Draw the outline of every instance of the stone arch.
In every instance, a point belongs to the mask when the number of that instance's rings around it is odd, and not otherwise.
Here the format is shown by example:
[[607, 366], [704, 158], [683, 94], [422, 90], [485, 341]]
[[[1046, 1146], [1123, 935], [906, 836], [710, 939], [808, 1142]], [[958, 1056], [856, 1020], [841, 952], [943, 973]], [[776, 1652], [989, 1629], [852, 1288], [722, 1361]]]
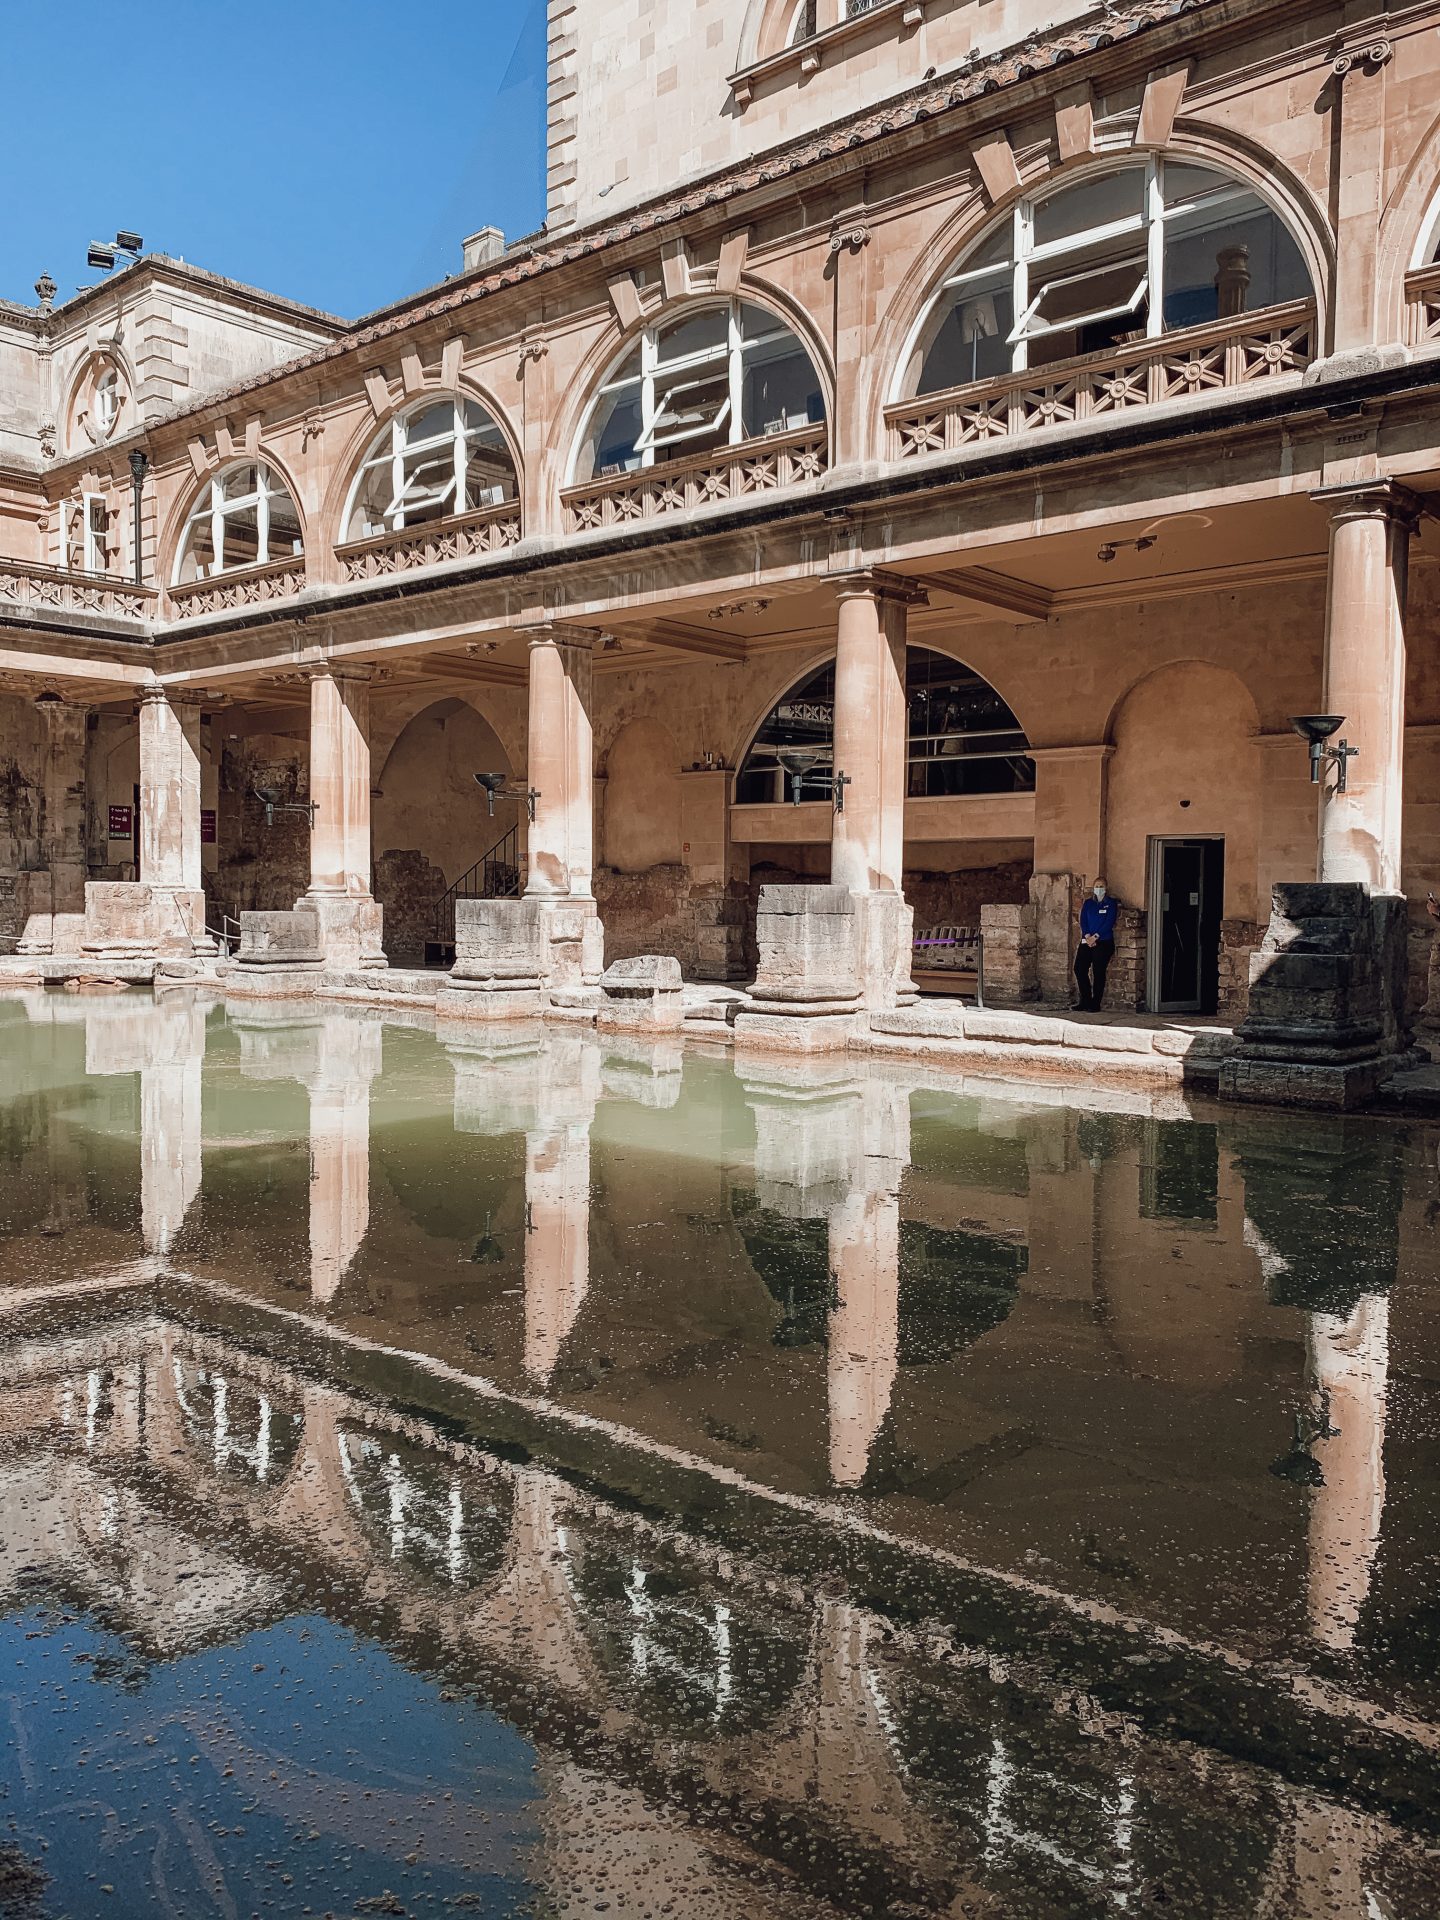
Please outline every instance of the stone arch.
[[786, 42], [786, 30], [796, 10], [797, 0], [749, 0], [742, 24], [740, 38], [735, 60], [735, 70], [740, 71], [762, 59], [782, 50]]
[[253, 454], [243, 449], [232, 458], [215, 462], [201, 479], [196, 480], [187, 467], [192, 482], [178, 493], [165, 519], [164, 526], [157, 539], [154, 575], [167, 585], [172, 582], [180, 554], [180, 543], [191, 514], [205, 489], [219, 476], [234, 468], [254, 464], [268, 467], [287, 491], [300, 523], [303, 557], [308, 571], [311, 565], [315, 518], [307, 508], [305, 494], [293, 469], [269, 447], [262, 444]]
[[630, 720], [618, 733], [606, 756], [604, 864], [620, 872], [634, 873], [680, 862], [682, 845], [680, 754], [674, 735], [662, 721], [647, 716]]
[[348, 436], [316, 509], [316, 522], [331, 547], [344, 542], [343, 515], [360, 467], [375, 443], [397, 417], [448, 396], [480, 405], [489, 415], [505, 442], [516, 476], [516, 510], [522, 514], [526, 495], [522, 441], [507, 413], [489, 387], [464, 374], [451, 385], [441, 380], [437, 371], [416, 392], [403, 391], [378, 416], [368, 405]]
[[[856, 456], [864, 460], [884, 457], [883, 408], [897, 399], [906, 367], [944, 277], [1020, 199], [1038, 197], [1049, 185], [1070, 187], [1087, 175], [1143, 160], [1153, 150], [1135, 146], [1127, 129], [1099, 136], [1095, 152], [1056, 166], [1043, 149], [1020, 161], [1020, 182], [1010, 194], [992, 202], [977, 181], [942, 220], [898, 284], [875, 333], [872, 352], [867, 355], [857, 399], [864, 440]], [[1317, 304], [1317, 336], [1326, 339], [1335, 254], [1334, 236], [1325, 214], [1303, 182], [1275, 156], [1246, 137], [1190, 119], [1178, 120], [1162, 156], [1207, 165], [1230, 174], [1270, 204], [1299, 248]]]
[[1405, 274], [1426, 263], [1424, 256], [1433, 251], [1440, 236], [1440, 114], [1436, 115], [1420, 140], [1381, 214], [1376, 263], [1376, 338], [1383, 343], [1403, 338]]
[[372, 838], [375, 897], [383, 906], [386, 950], [391, 958], [414, 963], [424, 958], [426, 943], [435, 936], [436, 911], [446, 889], [517, 829], [513, 865], [519, 863], [520, 805], [515, 799], [497, 798], [493, 817], [473, 776], [478, 771], [514, 772], [514, 762], [498, 729], [477, 703], [460, 693], [437, 697], [433, 688], [388, 738], [371, 763], [381, 769], [372, 792]]
[[1194, 657], [1159, 666], [1131, 684], [1113, 709], [1106, 736], [1114, 751], [1108, 768], [1104, 847], [1106, 876], [1113, 894], [1135, 907], [1145, 906], [1150, 836], [1219, 837], [1225, 840], [1225, 918], [1255, 923], [1258, 914], [1257, 877], [1261, 827], [1261, 771], [1254, 743], [1261, 729], [1255, 701], [1244, 681], [1231, 670]]

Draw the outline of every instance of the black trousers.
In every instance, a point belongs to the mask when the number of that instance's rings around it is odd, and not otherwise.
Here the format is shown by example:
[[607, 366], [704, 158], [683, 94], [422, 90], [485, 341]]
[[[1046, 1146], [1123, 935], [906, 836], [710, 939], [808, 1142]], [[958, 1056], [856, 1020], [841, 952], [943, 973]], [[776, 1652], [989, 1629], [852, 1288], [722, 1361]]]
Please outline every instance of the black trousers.
[[1098, 1011], [1102, 1005], [1108, 968], [1115, 950], [1114, 940], [1100, 940], [1093, 948], [1082, 942], [1077, 949], [1073, 969], [1079, 990], [1081, 1010]]

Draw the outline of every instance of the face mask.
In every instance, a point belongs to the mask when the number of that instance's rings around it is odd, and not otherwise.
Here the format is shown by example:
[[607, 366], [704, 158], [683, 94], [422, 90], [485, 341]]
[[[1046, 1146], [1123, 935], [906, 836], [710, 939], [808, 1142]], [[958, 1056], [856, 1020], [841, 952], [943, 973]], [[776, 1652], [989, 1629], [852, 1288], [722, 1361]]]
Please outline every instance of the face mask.
[[1105, 887], [1098, 885], [1092, 888], [1093, 897], [1098, 901], [1103, 900], [1105, 896]]

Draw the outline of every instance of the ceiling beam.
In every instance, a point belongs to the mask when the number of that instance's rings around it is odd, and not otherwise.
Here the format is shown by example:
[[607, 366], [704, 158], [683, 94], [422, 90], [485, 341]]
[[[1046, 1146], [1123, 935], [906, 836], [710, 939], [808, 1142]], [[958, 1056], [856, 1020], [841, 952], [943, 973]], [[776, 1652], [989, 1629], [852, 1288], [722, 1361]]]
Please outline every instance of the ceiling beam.
[[965, 599], [1028, 621], [1043, 621], [1053, 609], [1055, 597], [1051, 590], [984, 568], [963, 568], [916, 576], [916, 583], [950, 596]]

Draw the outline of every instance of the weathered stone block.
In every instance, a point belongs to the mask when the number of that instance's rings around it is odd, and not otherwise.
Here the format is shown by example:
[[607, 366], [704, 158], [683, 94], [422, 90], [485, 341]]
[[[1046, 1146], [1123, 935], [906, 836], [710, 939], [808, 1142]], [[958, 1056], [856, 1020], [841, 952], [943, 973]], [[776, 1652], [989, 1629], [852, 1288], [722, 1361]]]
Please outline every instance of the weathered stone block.
[[240, 968], [321, 968], [325, 957], [319, 918], [312, 910], [300, 906], [294, 909], [281, 911], [248, 910], [240, 915], [241, 932], [237, 963]]
[[752, 1003], [775, 1003], [779, 1009], [800, 1016], [807, 1007], [825, 1013], [856, 1008], [861, 998], [861, 927], [856, 895], [844, 888], [825, 885], [786, 885], [761, 888], [757, 917], [758, 968]]
[[645, 955], [615, 961], [605, 970], [600, 983], [602, 992], [609, 997], [621, 999], [647, 999], [660, 994], [681, 993], [683, 982], [679, 961], [670, 955]]
[[540, 900], [530, 897], [515, 899], [460, 899], [455, 908], [455, 961], [450, 980], [456, 985], [525, 986], [538, 990], [546, 975], [547, 949]]

